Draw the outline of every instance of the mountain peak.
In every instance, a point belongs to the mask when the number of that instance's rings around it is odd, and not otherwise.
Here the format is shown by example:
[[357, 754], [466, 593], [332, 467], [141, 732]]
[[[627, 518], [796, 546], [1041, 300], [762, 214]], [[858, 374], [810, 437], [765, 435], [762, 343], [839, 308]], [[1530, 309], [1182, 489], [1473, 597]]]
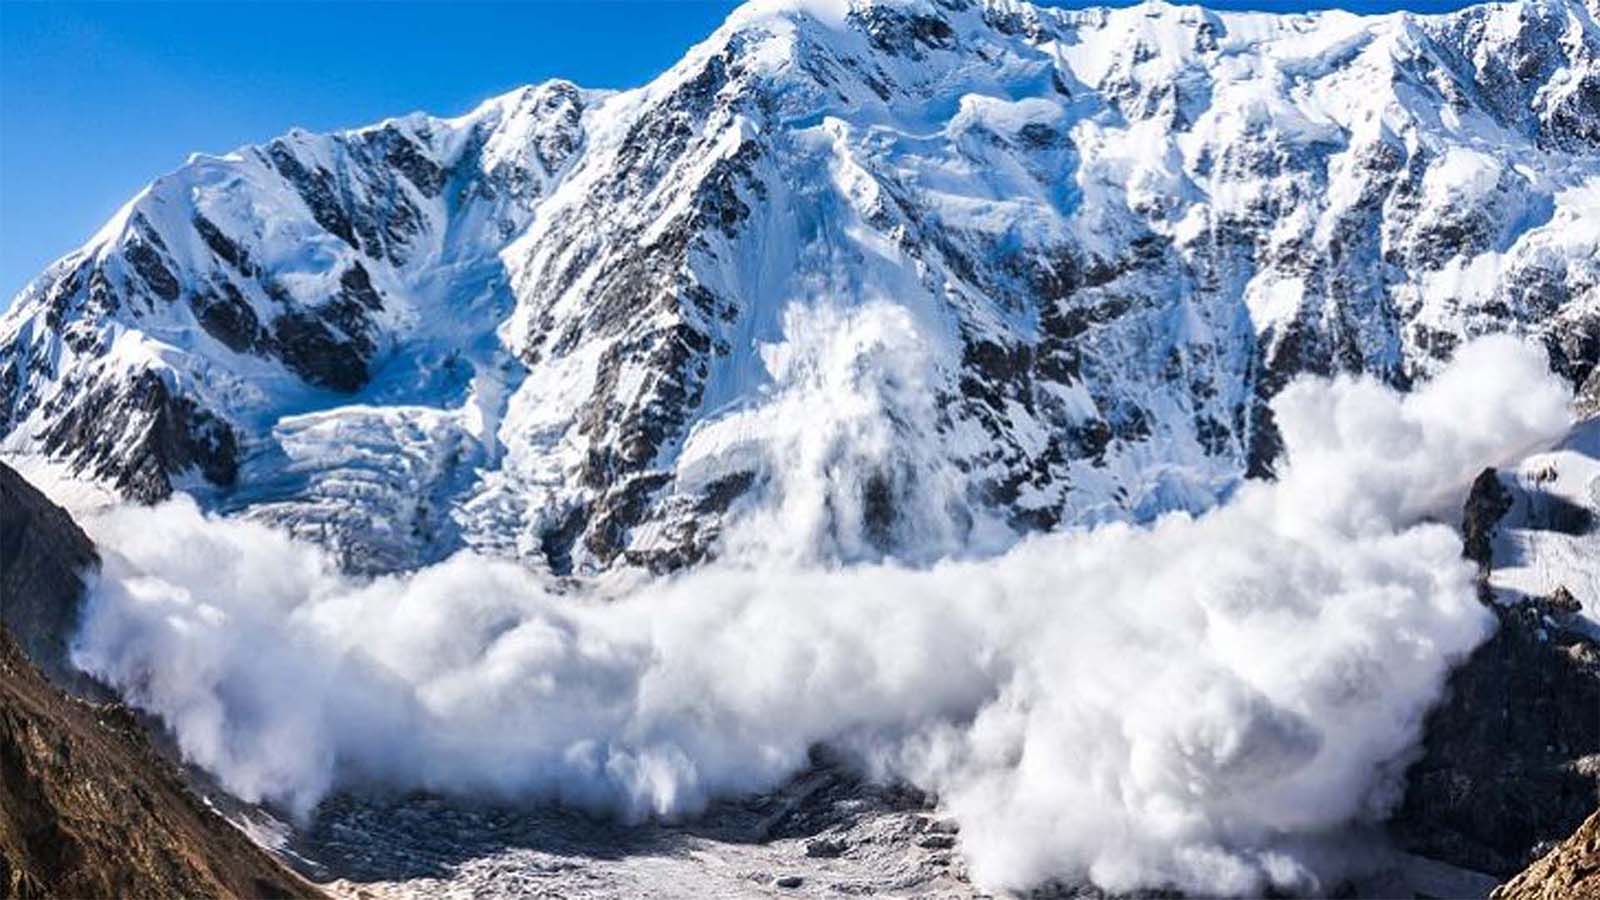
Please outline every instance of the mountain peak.
[[1600, 147], [1600, 43], [1582, 6], [1537, 0], [1440, 16], [1229, 13], [1161, 4], [1110, 10], [924, 0], [912, 3], [749, 3], [657, 80], [629, 92], [588, 91], [560, 79], [511, 91], [453, 119], [413, 115], [327, 136], [299, 132], [222, 157], [200, 157], [139, 195], [87, 246], [46, 271], [0, 323], [0, 447], [50, 456], [149, 500], [176, 489], [329, 542], [356, 568], [399, 569], [469, 546], [561, 572], [686, 565], [716, 553], [723, 523], [800, 503], [812, 528], [771, 540], [830, 559], [919, 558], [1054, 525], [1204, 508], [1244, 476], [1270, 474], [1279, 448], [1267, 401], [1299, 372], [1365, 371], [1402, 386], [1428, 377], [1468, 335], [1505, 330], [1545, 342], [1557, 370], [1579, 382], [1594, 369], [1600, 332], [1596, 147]]

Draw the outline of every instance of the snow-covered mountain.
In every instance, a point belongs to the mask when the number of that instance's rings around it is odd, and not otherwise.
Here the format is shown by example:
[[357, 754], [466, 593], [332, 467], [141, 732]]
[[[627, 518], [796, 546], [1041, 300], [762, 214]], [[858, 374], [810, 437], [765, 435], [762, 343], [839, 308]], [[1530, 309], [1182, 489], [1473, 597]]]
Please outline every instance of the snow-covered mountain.
[[200, 156], [151, 184], [85, 245], [32, 282], [0, 323], [0, 449], [50, 456], [143, 501], [188, 489], [214, 508], [278, 523], [335, 547], [355, 569], [409, 568], [465, 546], [566, 572], [692, 564], [731, 540], [820, 560], [919, 559], [1001, 545], [1027, 530], [1208, 506], [1245, 476], [1270, 474], [1278, 442], [1264, 402], [1298, 372], [1368, 371], [1401, 386], [1429, 376], [1465, 337], [1504, 330], [1542, 340], [1561, 374], [1594, 390], [1600, 351], [1600, 0], [1520, 0], [1443, 15], [1237, 14], [1158, 4], [1067, 12], [1003, 0], [757, 0], [646, 87], [613, 94], [553, 81], [493, 99], [458, 119], [414, 115], [335, 135], [291, 134], [223, 157]]

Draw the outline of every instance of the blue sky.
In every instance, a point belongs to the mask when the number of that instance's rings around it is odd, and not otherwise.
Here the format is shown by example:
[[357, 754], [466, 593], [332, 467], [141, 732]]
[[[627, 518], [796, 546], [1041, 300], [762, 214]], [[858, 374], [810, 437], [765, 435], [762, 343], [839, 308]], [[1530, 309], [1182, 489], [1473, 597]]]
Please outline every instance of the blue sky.
[[[80, 244], [144, 183], [180, 165], [191, 151], [219, 153], [300, 127], [318, 131], [354, 126], [414, 110], [453, 115], [512, 87], [560, 75], [591, 87], [625, 87], [644, 83], [717, 26], [735, 2], [437, 3], [49, 4], [0, 1], [0, 309], [47, 263]], [[1401, 8], [1438, 12], [1467, 4], [1453, 0], [1351, 0], [1335, 3], [1257, 1], [1208, 3], [1211, 7], [1286, 10], [1338, 6], [1366, 13]]]

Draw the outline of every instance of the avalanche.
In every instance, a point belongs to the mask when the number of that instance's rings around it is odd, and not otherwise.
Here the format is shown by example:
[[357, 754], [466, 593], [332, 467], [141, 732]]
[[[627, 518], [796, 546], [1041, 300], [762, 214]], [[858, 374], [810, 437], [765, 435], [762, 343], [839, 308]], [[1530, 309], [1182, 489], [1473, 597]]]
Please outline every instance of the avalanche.
[[[823, 742], [874, 775], [929, 787], [961, 824], [959, 847], [981, 884], [1017, 888], [1052, 878], [1225, 894], [1323, 890], [1362, 861], [1346, 852], [1351, 829], [1382, 821], [1446, 671], [1491, 627], [1449, 522], [1477, 471], [1543, 446], [1566, 428], [1571, 388], [1600, 394], [1600, 0], [1517, 0], [1437, 16], [1225, 13], [1153, 3], [1121, 9], [1049, 10], [1010, 0], [753, 1], [648, 85], [611, 93], [553, 80], [496, 97], [456, 119], [415, 114], [336, 134], [293, 133], [165, 174], [25, 289], [0, 321], [0, 453], [53, 471], [72, 495], [154, 505], [104, 505], [86, 521], [106, 557], [73, 658], [169, 725], [183, 754], [239, 796], [308, 812], [331, 791], [367, 785], [565, 803], [633, 819], [694, 815], [713, 799], [779, 785]], [[1587, 503], [1593, 429], [1515, 473], [1523, 505], [1505, 523], [1500, 589], [1543, 592], [1594, 541], [1548, 529], [1543, 504]]]
[[[1507, 337], [1471, 344], [1433, 381], [1407, 397], [1368, 379], [1300, 380], [1274, 401], [1289, 457], [1277, 483], [1250, 483], [1212, 513], [1035, 537], [998, 556], [915, 569], [889, 564], [824, 568], [753, 550], [678, 577], [557, 594], [519, 567], [464, 554], [408, 575], [352, 580], [320, 550], [254, 523], [204, 516], [190, 500], [115, 509], [87, 520], [105, 559], [72, 658], [170, 725], [184, 754], [246, 800], [275, 799], [305, 814], [333, 787], [368, 784], [566, 803], [637, 819], [697, 813], [712, 796], [771, 788], [805, 764], [810, 746], [830, 742], [871, 771], [931, 787], [962, 824], [961, 846], [980, 885], [1011, 888], [1086, 877], [1111, 891], [1161, 885], [1229, 897], [1275, 889], [1320, 891], [1361, 863], [1343, 851], [1349, 826], [1381, 822], [1398, 798], [1399, 778], [1448, 669], [1491, 629], [1454, 530], [1429, 520], [1454, 508], [1482, 463], [1515, 458], [1566, 428], [1568, 395], [1539, 354]], [[800, 453], [790, 471], [790, 493], [808, 502], [830, 491], [831, 464]], [[804, 503], [745, 528], [811, 534]]]

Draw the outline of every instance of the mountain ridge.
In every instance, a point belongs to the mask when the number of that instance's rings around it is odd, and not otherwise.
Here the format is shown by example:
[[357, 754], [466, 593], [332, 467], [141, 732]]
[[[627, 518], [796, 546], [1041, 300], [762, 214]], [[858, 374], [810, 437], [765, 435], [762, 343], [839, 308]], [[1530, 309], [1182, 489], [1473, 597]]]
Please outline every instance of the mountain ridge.
[[[1004, 544], [1027, 530], [1206, 508], [1243, 476], [1269, 476], [1278, 449], [1264, 401], [1298, 372], [1373, 371], [1396, 385], [1427, 377], [1464, 337], [1506, 329], [1545, 342], [1557, 370], [1582, 384], [1600, 356], [1599, 241], [1590, 211], [1600, 208], [1600, 35], [1594, 2], [1531, 0], [1440, 15], [1237, 14], [1163, 5], [1074, 11], [931, 0], [913, 4], [750, 3], [649, 86], [610, 93], [553, 81], [504, 94], [453, 120], [411, 115], [321, 137], [300, 131], [223, 157], [198, 157], [133, 200], [89, 243], [26, 288], [0, 325], [0, 447], [52, 456], [145, 502], [179, 489], [336, 547], [354, 569], [407, 569], [467, 546], [566, 574], [630, 565], [669, 570], [719, 552], [733, 520], [767, 550], [799, 558], [924, 560]], [[774, 508], [804, 509], [801, 534], [757, 526]]]

